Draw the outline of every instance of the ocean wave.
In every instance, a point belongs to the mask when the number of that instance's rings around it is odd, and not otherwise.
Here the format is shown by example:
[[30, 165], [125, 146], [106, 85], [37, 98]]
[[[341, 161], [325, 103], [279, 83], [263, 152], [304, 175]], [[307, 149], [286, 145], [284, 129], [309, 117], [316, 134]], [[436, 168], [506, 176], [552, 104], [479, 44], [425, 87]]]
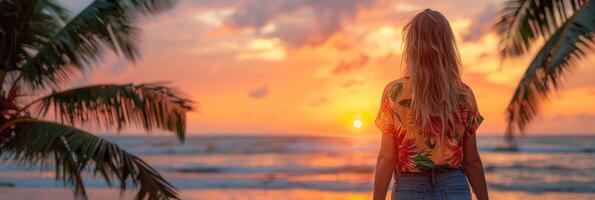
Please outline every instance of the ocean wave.
[[[374, 169], [374, 166], [363, 165], [351, 166], [319, 167], [291, 166], [245, 167], [247, 166], [220, 166], [198, 165], [194, 165], [185, 167], [168, 169], [164, 167], [158, 167], [158, 169], [162, 169], [165, 171], [169, 171], [187, 173], [275, 173], [298, 174], [324, 174], [347, 173], [373, 173]], [[537, 173], [572, 174], [586, 174], [595, 173], [595, 168], [588, 168], [577, 166], [547, 165], [539, 166], [523, 164], [513, 164], [511, 165], [487, 165], [484, 170], [488, 173], [496, 173], [504, 171], [533, 172]]]
[[574, 182], [567, 182], [563, 183], [546, 183], [548, 184], [540, 183], [515, 183], [505, 184], [493, 183], [488, 185], [493, 188], [498, 190], [515, 191], [533, 192], [537, 193], [542, 192], [563, 192], [586, 193], [591, 193], [595, 192], [595, 182], [590, 183]]
[[130, 148], [128, 151], [132, 153], [137, 155], [158, 154], [183, 154], [200, 153], [205, 152], [205, 150], [191, 146], [142, 146], [144, 147], [140, 147]]
[[540, 165], [540, 166], [521, 164], [514, 164], [510, 165], [488, 165], [485, 167], [485, 171], [488, 172], [495, 172], [505, 170], [521, 171], [526, 171], [539, 172], [548, 171], [549, 173], [557, 171], [562, 172], [569, 172], [586, 171], [590, 171], [595, 172], [595, 168], [580, 168], [580, 166], [576, 166], [572, 167], [570, 166], [554, 165]]
[[[191, 146], [187, 145], [147, 146], [138, 146], [126, 149], [134, 154], [141, 155], [176, 154], [263, 154], [268, 153], [291, 154], [314, 153], [339, 154], [353, 152], [373, 152], [377, 151], [377, 147], [373, 146], [349, 147], [351, 146], [308, 145], [299, 143], [301, 144], [293, 144], [285, 146], [268, 146], [264, 145], [256, 146], [231, 146], [214, 144], [206, 145], [195, 145]], [[484, 152], [502, 152], [535, 153], [595, 153], [595, 148], [587, 147], [548, 147], [526, 146], [521, 146], [513, 150], [497, 146], [480, 146], [479, 149]]]
[[282, 144], [269, 144], [265, 143], [247, 144], [235, 144], [231, 145], [227, 142], [214, 142], [210, 143], [190, 144], [183, 145], [167, 144], [157, 145], [131, 146], [126, 149], [130, 152], [139, 155], [177, 154], [247, 154], [264, 154], [268, 153], [289, 154], [317, 153], [334, 154], [341, 154], [353, 152], [372, 152], [377, 151], [377, 147], [372, 145], [352, 146], [331, 145], [320, 143], [322, 144], [314, 144], [311, 142], [298, 142]]
[[356, 182], [334, 181], [299, 181], [277, 180], [264, 180], [260, 181], [248, 180], [208, 180], [206, 181], [173, 181], [173, 185], [181, 189], [210, 188], [245, 188], [268, 189], [288, 189], [292, 188], [309, 189], [332, 191], [368, 191], [372, 189], [372, 182]]
[[[372, 182], [356, 182], [334, 181], [291, 181], [283, 179], [255, 180], [190, 180], [168, 179], [173, 186], [179, 189], [217, 188], [267, 189], [287, 189], [291, 188], [310, 189], [333, 191], [368, 191], [372, 189]], [[62, 187], [63, 185], [53, 179], [3, 179], [2, 183], [17, 187]], [[88, 188], [104, 188], [109, 187], [104, 180], [97, 179], [85, 179], [85, 186]], [[117, 188], [118, 183], [114, 182], [112, 185]]]
[[[293, 181], [285, 179], [240, 180], [219, 179], [209, 180], [202, 180], [174, 179], [170, 178], [169, 180], [177, 189], [198, 189], [202, 188], [239, 189], [311, 189], [327, 191], [348, 191], [352, 192], [365, 191], [370, 191], [373, 186], [371, 181], [367, 182], [329, 181]], [[595, 193], [595, 183], [583, 182], [565, 182], [563, 183], [492, 183], [488, 186], [494, 190], [505, 191], [518, 191], [535, 193], [548, 192]], [[63, 185], [53, 179], [3, 179], [2, 182], [15, 187], [62, 187]], [[85, 184], [87, 188], [105, 188], [109, 186], [103, 180], [97, 179], [85, 179]], [[113, 186], [117, 187], [119, 183], [114, 183]]]
[[[292, 141], [256, 139], [250, 140], [228, 139], [230, 140], [214, 140], [189, 143], [182, 145], [175, 143], [150, 143], [142, 145], [125, 145], [126, 149], [131, 152], [138, 155], [173, 154], [264, 154], [268, 153], [289, 154], [316, 153], [337, 154], [341, 154], [353, 152], [377, 152], [378, 148], [377, 144], [371, 143], [359, 143], [355, 145], [340, 143], [342, 142], [331, 142], [323, 140], [307, 139], [297, 139]], [[508, 152], [531, 153], [595, 153], [595, 147], [583, 146], [543, 146], [519, 145], [516, 149], [504, 148], [503, 146], [495, 144], [484, 144], [479, 146], [479, 149], [484, 152]]]
[[500, 146], [483, 145], [478, 147], [481, 151], [492, 152], [509, 152], [534, 153], [595, 153], [595, 147], [576, 147], [562, 146], [558, 147], [548, 146], [519, 146], [514, 149], [507, 148]]
[[349, 145], [340, 143], [331, 143], [330, 145], [328, 141], [321, 141], [301, 140], [287, 145], [284, 149], [285, 152], [308, 153], [316, 152], [331, 153], [339, 153], [362, 152], [373, 152], [378, 151], [378, 146], [373, 143], [361, 143], [353, 144]]
[[[162, 138], [112, 138], [111, 140], [123, 146], [129, 151], [138, 155], [171, 154], [261, 154], [268, 153], [289, 154], [312, 153], [342, 154], [353, 152], [378, 152], [378, 143], [373, 140], [360, 140], [341, 138], [294, 137], [192, 137], [184, 144], [181, 144], [174, 140], [165, 140]], [[582, 144], [574, 145], [562, 143], [558, 146], [547, 143], [534, 142], [520, 142], [514, 152], [527, 153], [595, 153], [595, 146]], [[513, 149], [506, 148], [499, 142], [489, 140], [479, 144], [479, 150], [486, 152], [509, 152]]]
[[194, 166], [172, 169], [170, 171], [180, 172], [187, 173], [278, 173], [301, 174], [311, 174], [334, 173], [372, 173], [374, 166], [348, 166], [326, 167], [318, 167], [314, 168], [310, 167], [289, 167], [285, 166], [281, 167], [248, 167], [226, 166], [208, 166], [194, 165]]

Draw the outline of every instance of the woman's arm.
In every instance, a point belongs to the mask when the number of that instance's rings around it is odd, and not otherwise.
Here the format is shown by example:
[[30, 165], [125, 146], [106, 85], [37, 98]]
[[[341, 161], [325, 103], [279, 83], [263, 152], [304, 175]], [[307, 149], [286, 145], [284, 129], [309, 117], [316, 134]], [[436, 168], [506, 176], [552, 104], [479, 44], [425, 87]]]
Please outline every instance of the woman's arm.
[[376, 168], [375, 173], [374, 185], [373, 200], [385, 200], [387, 191], [392, 177], [396, 162], [395, 149], [394, 142], [390, 133], [382, 133], [381, 145], [377, 160]]
[[463, 149], [464, 147], [464, 155], [463, 164], [464, 170], [475, 195], [478, 200], [489, 200], [488, 193], [486, 183], [485, 175], [483, 169], [482, 162], [477, 149], [476, 140], [476, 134], [469, 134], [464, 140]]

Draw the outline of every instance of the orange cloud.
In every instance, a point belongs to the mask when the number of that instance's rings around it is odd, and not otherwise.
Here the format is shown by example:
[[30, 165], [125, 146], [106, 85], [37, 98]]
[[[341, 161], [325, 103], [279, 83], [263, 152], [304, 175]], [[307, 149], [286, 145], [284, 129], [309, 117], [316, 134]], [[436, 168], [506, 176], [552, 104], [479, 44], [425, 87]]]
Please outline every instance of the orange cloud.
[[[137, 64], [123, 63], [112, 55], [82, 83], [171, 81], [198, 103], [199, 111], [189, 114], [189, 131], [194, 134], [209, 133], [291, 133], [318, 134], [377, 134], [372, 122], [378, 110], [380, 93], [386, 83], [401, 76], [401, 29], [411, 16], [427, 6], [443, 12], [450, 21], [459, 42], [464, 67], [463, 80], [474, 89], [480, 109], [486, 120], [478, 130], [482, 133], [502, 134], [506, 126], [504, 111], [516, 84], [522, 75], [530, 57], [506, 61], [501, 67], [497, 52], [497, 38], [491, 29], [482, 26], [491, 5], [500, 5], [500, 1], [423, 1], [391, 1], [379, 0], [361, 1], [341, 0], [324, 2], [295, 0], [267, 1], [243, 1], [203, 0], [199, 1], [182, 1], [174, 12], [143, 24], [142, 58]], [[566, 89], [547, 104], [542, 117], [529, 128], [529, 132], [594, 132], [589, 124], [595, 114], [595, 108], [588, 103], [595, 101], [595, 81], [591, 78], [595, 72], [592, 68], [579, 68], [569, 79]], [[358, 118], [363, 126], [356, 130], [351, 123]]]

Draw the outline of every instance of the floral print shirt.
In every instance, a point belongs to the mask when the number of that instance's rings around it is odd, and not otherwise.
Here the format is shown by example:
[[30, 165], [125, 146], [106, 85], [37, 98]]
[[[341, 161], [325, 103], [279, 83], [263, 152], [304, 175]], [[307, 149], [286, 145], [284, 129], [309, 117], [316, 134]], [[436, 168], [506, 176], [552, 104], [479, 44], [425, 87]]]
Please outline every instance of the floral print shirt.
[[463, 142], [467, 135], [473, 134], [484, 119], [480, 114], [472, 90], [466, 85], [461, 89], [459, 107], [462, 120], [449, 128], [442, 140], [440, 130], [442, 125], [440, 118], [430, 118], [431, 127], [425, 128], [423, 134], [417, 124], [412, 122], [411, 109], [411, 87], [409, 78], [407, 77], [389, 83], [384, 90], [379, 111], [375, 122], [377, 126], [383, 134], [390, 134], [394, 141], [397, 155], [396, 170], [403, 172], [418, 172], [437, 167], [442, 168], [456, 168], [460, 167], [463, 159]]

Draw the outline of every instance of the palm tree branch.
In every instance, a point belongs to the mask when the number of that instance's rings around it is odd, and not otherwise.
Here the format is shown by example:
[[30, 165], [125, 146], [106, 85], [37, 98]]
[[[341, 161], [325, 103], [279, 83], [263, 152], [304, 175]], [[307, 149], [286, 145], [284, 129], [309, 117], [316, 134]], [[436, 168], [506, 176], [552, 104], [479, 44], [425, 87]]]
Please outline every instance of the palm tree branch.
[[26, 59], [27, 50], [38, 46], [42, 43], [59, 28], [59, 24], [65, 21], [69, 17], [65, 9], [51, 0], [22, 0], [20, 1], [0, 1], [0, 38], [4, 38], [0, 42], [0, 70], [7, 71], [14, 70], [19, 63]]
[[[55, 173], [56, 179], [63, 181], [69, 186], [74, 187], [76, 196], [80, 199], [87, 199], [82, 176], [83, 171], [93, 172], [94, 177], [99, 173], [111, 187], [112, 179], [116, 178], [122, 191], [130, 184], [140, 187], [135, 199], [179, 199], [174, 187], [168, 182], [156, 171], [139, 158], [125, 151], [115, 144], [84, 131], [57, 123], [32, 119], [13, 123], [16, 128], [2, 132], [3, 139], [9, 141], [0, 145], [0, 156], [25, 164], [32, 165], [43, 164], [50, 160], [54, 161], [56, 165]], [[6, 131], [13, 131], [17, 133], [11, 137], [7, 137]]]
[[555, 30], [568, 19], [570, 13], [574, 13], [586, 4], [587, 0], [553, 0], [549, 1], [533, 0], [508, 0], [499, 12], [501, 16], [500, 20], [495, 24], [495, 28], [500, 38], [500, 54], [503, 58], [524, 55], [531, 47], [533, 42], [540, 37], [546, 38], [550, 37]]
[[518, 85], [507, 109], [507, 119], [508, 123], [507, 134], [512, 135], [516, 129], [523, 132], [527, 125], [537, 114], [543, 101], [547, 100], [551, 92], [559, 87], [561, 78], [572, 69], [573, 64], [586, 56], [586, 50], [593, 48], [595, 25], [595, 3], [589, 1], [577, 11], [548, 39], [530, 64]]
[[174, 0], [129, 0], [113, 1], [95, 0], [70, 21], [69, 21], [46, 42], [35, 50], [33, 55], [16, 69], [21, 72], [23, 83], [33, 89], [51, 86], [57, 87], [60, 82], [68, 80], [73, 73], [82, 72], [94, 63], [97, 62], [107, 48], [133, 61], [139, 56], [136, 48], [138, 29], [134, 24], [137, 18], [158, 13], [171, 7]]
[[71, 125], [80, 124], [84, 125], [91, 124], [102, 125], [109, 129], [111, 125], [116, 125], [118, 130], [130, 125], [141, 127], [149, 131], [155, 128], [165, 130], [174, 131], [177, 135], [179, 140], [183, 141], [185, 133], [186, 112], [193, 110], [191, 101], [180, 96], [176, 90], [160, 84], [142, 84], [138, 85], [128, 84], [109, 84], [107, 85], [96, 85], [77, 88], [56, 92], [44, 97], [37, 99], [24, 108], [26, 109], [31, 105], [36, 105], [33, 108], [39, 116], [46, 116], [52, 109], [56, 118], [63, 122]]

